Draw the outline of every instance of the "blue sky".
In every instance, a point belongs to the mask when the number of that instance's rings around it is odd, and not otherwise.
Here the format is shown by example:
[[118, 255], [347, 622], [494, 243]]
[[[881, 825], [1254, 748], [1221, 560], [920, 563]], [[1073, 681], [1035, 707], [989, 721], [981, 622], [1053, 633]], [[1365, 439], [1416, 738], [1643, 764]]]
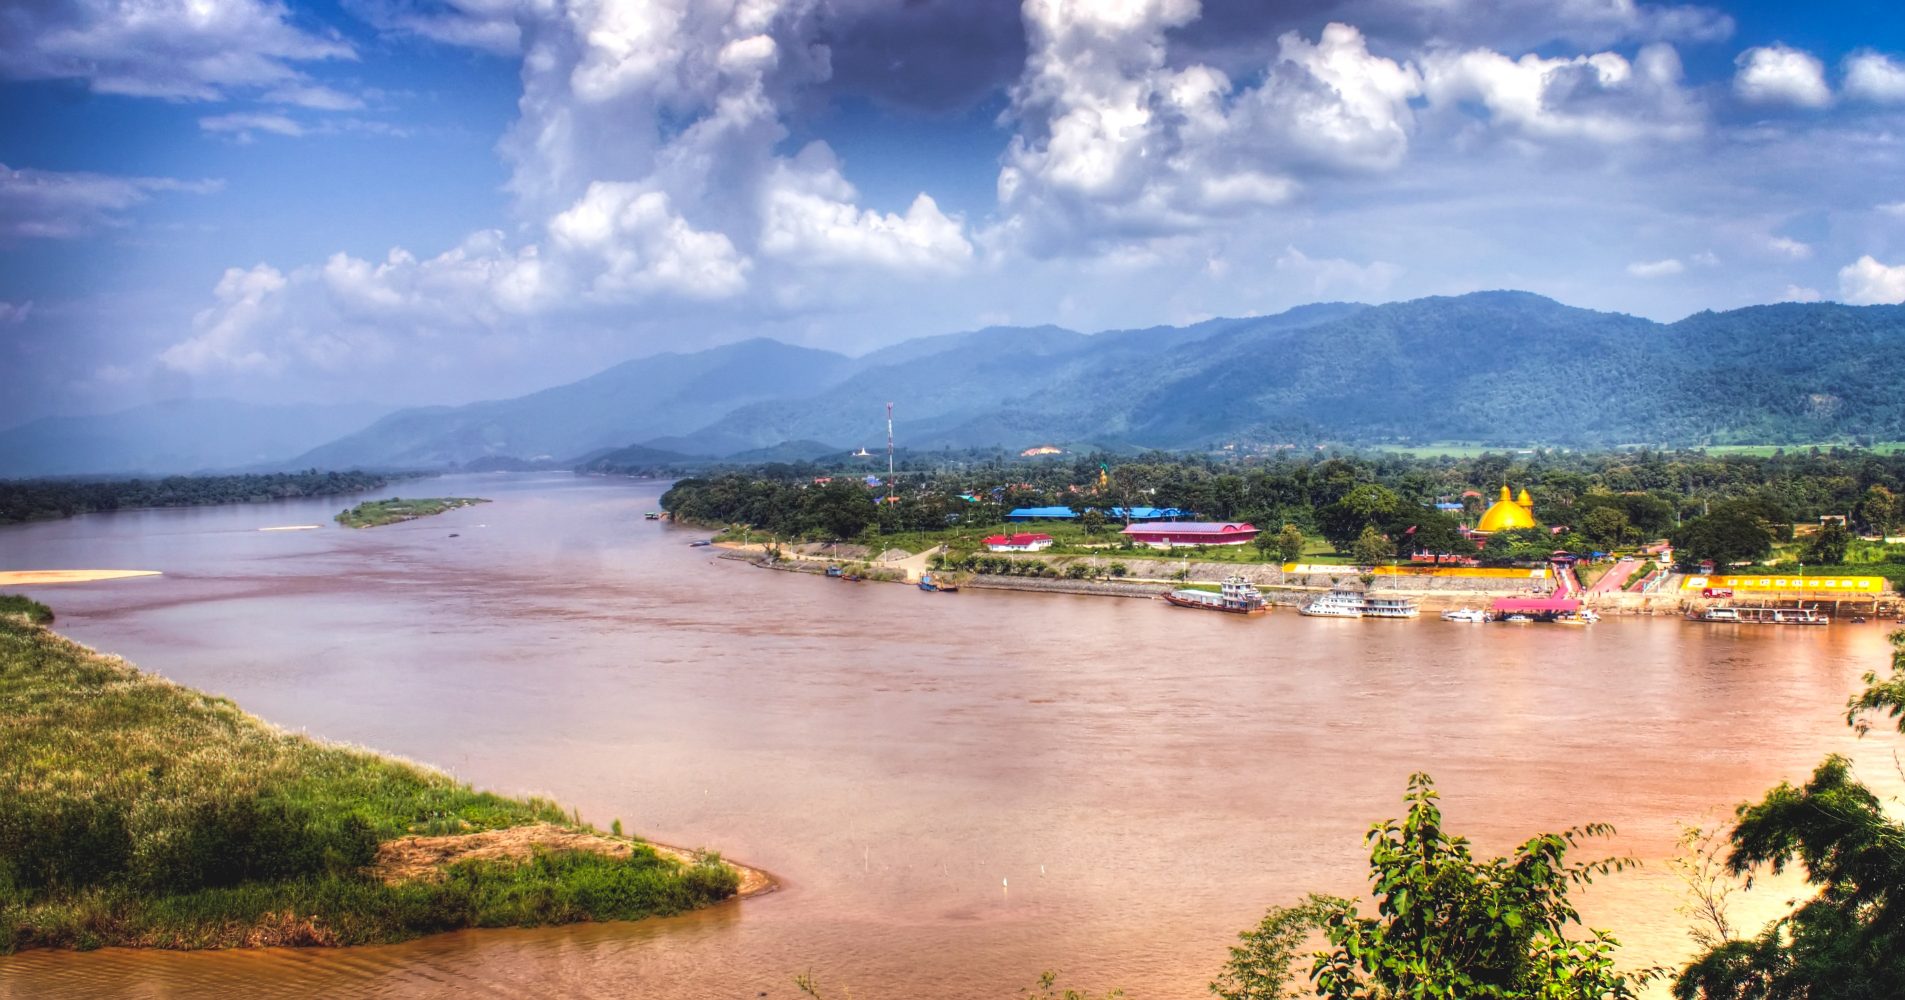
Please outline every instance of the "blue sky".
[[268, 0], [0, 0], [0, 425], [194, 394], [266, 401], [460, 402], [529, 391], [641, 355], [762, 335], [856, 352], [909, 336], [996, 324], [1053, 322], [1089, 331], [1271, 311], [1319, 299], [1379, 301], [1507, 286], [1670, 321], [1693, 312], [1796, 299], [1897, 303], [1905, 294], [1905, 14], [1892, 2], [1651, 4], [1634, 0], [370, 0], [288, 6]]

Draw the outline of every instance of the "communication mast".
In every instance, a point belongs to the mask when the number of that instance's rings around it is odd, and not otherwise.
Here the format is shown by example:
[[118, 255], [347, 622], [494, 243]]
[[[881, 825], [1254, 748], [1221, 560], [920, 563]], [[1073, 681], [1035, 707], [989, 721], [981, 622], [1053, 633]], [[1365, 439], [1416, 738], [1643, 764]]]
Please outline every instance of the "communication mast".
[[894, 482], [895, 462], [894, 457], [893, 404], [890, 400], [886, 405], [888, 469], [887, 486], [889, 503], [898, 502], [897, 492]]

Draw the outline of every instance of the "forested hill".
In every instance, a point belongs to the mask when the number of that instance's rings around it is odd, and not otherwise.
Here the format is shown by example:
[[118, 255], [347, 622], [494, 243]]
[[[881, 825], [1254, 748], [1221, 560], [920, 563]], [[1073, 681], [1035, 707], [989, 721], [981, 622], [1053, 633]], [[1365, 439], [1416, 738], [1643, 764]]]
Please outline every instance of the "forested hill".
[[668, 441], [671, 450], [717, 455], [797, 438], [844, 446], [878, 442], [883, 401], [899, 400], [899, 438], [914, 447], [1062, 444], [1185, 449], [1227, 442], [1401, 444], [1459, 441], [1493, 445], [1728, 444], [1905, 439], [1905, 333], [1905, 308], [1793, 304], [1700, 314], [1673, 324], [1578, 309], [1527, 293], [1492, 292], [1366, 307], [1318, 306], [1275, 316], [1061, 339], [1046, 333], [1019, 347], [1004, 333], [952, 339], [941, 352], [908, 358], [903, 364], [864, 368], [821, 394], [748, 405], [702, 431]]
[[[1399, 445], [1459, 442], [1487, 446], [1795, 444], [1905, 440], [1905, 307], [1787, 304], [1699, 314], [1670, 324], [1570, 307], [1530, 293], [1503, 291], [1368, 306], [1327, 302], [1268, 316], [1086, 334], [1054, 327], [996, 328], [914, 339], [855, 358], [760, 339], [628, 362], [579, 382], [511, 400], [398, 411], [358, 432], [281, 461], [285, 468], [444, 468], [468, 463], [647, 464], [664, 452], [701, 459], [883, 448], [885, 405], [892, 401], [902, 448], [1059, 446], [1181, 450], [1216, 446]], [[640, 445], [614, 461], [602, 456]]]
[[[798, 377], [761, 382], [759, 373], [789, 370], [786, 346], [759, 340], [706, 352], [724, 373], [755, 372], [747, 393], [698, 393], [697, 416], [719, 400], [730, 408], [690, 428], [679, 411], [660, 419], [623, 404], [619, 420], [585, 394], [554, 390], [538, 395], [538, 421], [590, 427], [596, 437], [684, 455], [723, 457], [802, 442], [808, 451], [883, 445], [885, 403], [895, 401], [897, 436], [909, 448], [1056, 445], [1188, 449], [1233, 442], [1248, 445], [1475, 443], [1483, 445], [1774, 444], [1905, 439], [1905, 307], [1791, 304], [1700, 314], [1672, 324], [1569, 307], [1531, 293], [1488, 292], [1372, 306], [1326, 303], [1268, 316], [1086, 335], [1054, 327], [998, 328], [914, 340], [856, 359], [820, 358]], [[401, 458], [468, 461], [532, 436], [511, 427], [512, 403], [438, 412], [409, 411], [386, 422], [406, 421]], [[318, 452], [347, 464], [381, 464], [401, 456], [377, 450], [379, 433], [366, 433]], [[480, 415], [489, 432], [471, 436], [470, 421]]]

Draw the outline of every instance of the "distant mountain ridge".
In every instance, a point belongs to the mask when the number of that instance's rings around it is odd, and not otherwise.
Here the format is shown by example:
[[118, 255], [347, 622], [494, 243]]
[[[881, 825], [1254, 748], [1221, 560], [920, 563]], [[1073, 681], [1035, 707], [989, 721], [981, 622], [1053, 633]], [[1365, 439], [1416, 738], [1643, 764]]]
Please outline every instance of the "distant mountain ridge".
[[292, 465], [337, 468], [353, 466], [385, 468], [439, 467], [502, 455], [523, 459], [573, 459], [592, 450], [619, 448], [641, 440], [693, 431], [740, 407], [764, 399], [809, 392], [838, 380], [855, 362], [839, 354], [756, 338], [689, 354], [666, 353], [626, 362], [579, 381], [511, 399], [397, 411], [358, 432], [295, 457]]
[[884, 446], [884, 405], [894, 401], [898, 441], [909, 450], [1053, 443], [1071, 447], [1191, 449], [1223, 444], [1418, 444], [1458, 441], [1484, 445], [1797, 444], [1850, 439], [1905, 439], [1905, 307], [1794, 303], [1697, 314], [1673, 323], [1576, 308], [1527, 292], [1497, 291], [1375, 305], [1324, 302], [1273, 315], [1087, 334], [1052, 326], [991, 328], [908, 340], [856, 358], [762, 339], [632, 360], [580, 381], [514, 399], [402, 410], [280, 463], [292, 467], [428, 468], [514, 461], [642, 468], [692, 460], [778, 461]]
[[105, 415], [42, 418], [0, 432], [0, 477], [15, 478], [85, 475], [147, 476], [209, 471], [269, 471], [286, 467], [285, 459], [370, 423], [390, 408], [359, 404], [267, 406], [220, 399], [184, 399], [152, 403]]

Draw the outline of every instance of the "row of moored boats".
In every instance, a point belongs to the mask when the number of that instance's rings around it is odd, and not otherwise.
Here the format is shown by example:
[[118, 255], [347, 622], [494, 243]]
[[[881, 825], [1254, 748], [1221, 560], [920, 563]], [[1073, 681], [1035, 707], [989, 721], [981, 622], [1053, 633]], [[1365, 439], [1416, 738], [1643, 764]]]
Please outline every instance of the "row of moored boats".
[[[1418, 602], [1412, 598], [1344, 589], [1334, 589], [1301, 605], [1298, 611], [1305, 616], [1331, 618], [1415, 619], [1421, 614]], [[1223, 580], [1218, 591], [1190, 588], [1178, 589], [1162, 595], [1164, 600], [1175, 606], [1247, 615], [1266, 614], [1271, 607], [1259, 589], [1241, 576], [1234, 575]], [[1489, 621], [1526, 622], [1535, 620], [1526, 615], [1510, 614], [1497, 617], [1484, 610], [1463, 608], [1442, 612], [1442, 619], [1454, 622], [1484, 623]], [[1576, 612], [1549, 619], [1562, 624], [1590, 624], [1599, 620], [1599, 616], [1585, 608]]]

